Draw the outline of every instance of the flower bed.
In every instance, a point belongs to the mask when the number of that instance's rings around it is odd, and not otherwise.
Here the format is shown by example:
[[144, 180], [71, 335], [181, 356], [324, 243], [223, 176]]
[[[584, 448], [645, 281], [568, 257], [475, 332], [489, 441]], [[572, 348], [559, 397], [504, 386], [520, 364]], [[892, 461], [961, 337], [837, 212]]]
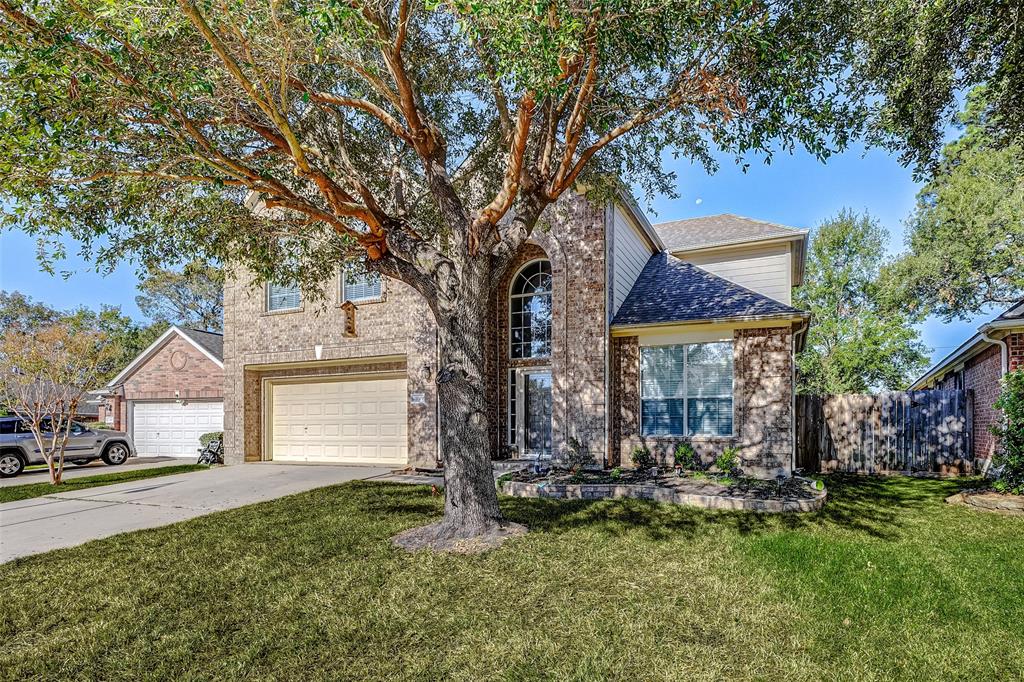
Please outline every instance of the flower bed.
[[512, 496], [569, 499], [637, 498], [710, 509], [746, 510], [768, 512], [803, 512], [821, 509], [827, 496], [825, 488], [815, 489], [805, 480], [792, 478], [781, 482], [698, 473], [680, 475], [644, 472], [632, 470], [595, 471], [587, 470], [573, 472], [553, 470], [543, 473], [520, 471], [501, 476], [498, 481], [499, 491]]

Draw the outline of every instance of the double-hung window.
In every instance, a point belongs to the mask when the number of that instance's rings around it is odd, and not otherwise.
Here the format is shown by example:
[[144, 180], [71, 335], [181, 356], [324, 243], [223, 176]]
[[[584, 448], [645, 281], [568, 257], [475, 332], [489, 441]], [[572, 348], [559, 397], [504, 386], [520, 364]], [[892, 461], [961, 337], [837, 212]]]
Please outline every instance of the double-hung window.
[[724, 342], [641, 347], [641, 431], [644, 436], [730, 436], [733, 431], [733, 344]]
[[362, 303], [382, 300], [382, 281], [380, 275], [376, 273], [343, 270], [341, 280], [341, 302], [350, 301], [354, 303]]
[[301, 306], [301, 292], [298, 284], [280, 284], [271, 282], [267, 284], [266, 291], [266, 309], [271, 312], [293, 310], [298, 310]]

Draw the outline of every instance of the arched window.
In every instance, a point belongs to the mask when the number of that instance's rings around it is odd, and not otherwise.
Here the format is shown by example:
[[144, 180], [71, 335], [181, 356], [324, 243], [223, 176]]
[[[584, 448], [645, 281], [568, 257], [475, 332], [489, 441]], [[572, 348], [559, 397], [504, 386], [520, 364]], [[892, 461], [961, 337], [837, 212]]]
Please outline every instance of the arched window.
[[552, 280], [550, 262], [546, 260], [538, 260], [524, 266], [514, 279], [510, 294], [510, 351], [512, 359], [543, 358], [550, 356], [551, 347], [552, 293]]

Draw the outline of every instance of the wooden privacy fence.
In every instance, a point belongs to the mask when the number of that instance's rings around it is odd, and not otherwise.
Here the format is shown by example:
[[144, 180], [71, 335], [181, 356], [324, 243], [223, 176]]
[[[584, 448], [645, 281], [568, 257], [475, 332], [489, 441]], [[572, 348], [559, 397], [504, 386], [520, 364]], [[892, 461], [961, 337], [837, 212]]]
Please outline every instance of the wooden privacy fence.
[[866, 395], [853, 394], [824, 396], [800, 395], [796, 397], [797, 466], [807, 471], [866, 473], [947, 473], [970, 472], [973, 466], [971, 424], [968, 392], [959, 390], [934, 390]]

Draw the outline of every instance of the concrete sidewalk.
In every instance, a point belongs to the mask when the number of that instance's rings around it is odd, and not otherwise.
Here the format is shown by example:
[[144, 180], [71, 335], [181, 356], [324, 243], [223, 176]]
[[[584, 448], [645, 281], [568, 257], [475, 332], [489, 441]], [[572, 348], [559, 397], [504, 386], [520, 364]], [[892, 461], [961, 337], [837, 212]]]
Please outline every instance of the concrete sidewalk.
[[387, 475], [391, 471], [384, 468], [324, 465], [314, 466], [260, 463], [233, 466], [130, 482], [0, 504], [0, 563], [21, 557], [75, 545], [125, 532], [161, 526], [223, 510], [239, 507], [329, 485]]
[[[98, 460], [84, 466], [78, 466], [66, 462], [63, 476], [64, 480], [97, 475], [114, 473], [131, 470], [159, 468], [178, 465], [195, 464], [197, 458], [153, 457], [133, 457], [120, 466], [110, 466]], [[0, 488], [22, 485], [48, 482], [48, 469], [44, 468], [24, 471], [16, 477], [10, 478], [0, 478]]]

